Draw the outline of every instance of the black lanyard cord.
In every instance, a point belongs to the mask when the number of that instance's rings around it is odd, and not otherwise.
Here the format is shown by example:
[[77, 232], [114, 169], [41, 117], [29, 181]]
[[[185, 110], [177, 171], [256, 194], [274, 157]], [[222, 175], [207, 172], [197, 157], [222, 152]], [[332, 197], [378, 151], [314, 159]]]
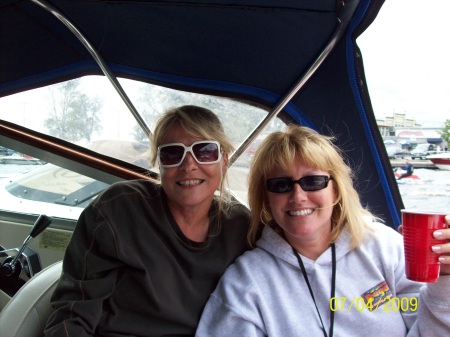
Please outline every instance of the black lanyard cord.
[[[310, 294], [312, 298], [321, 323], [323, 332], [325, 337], [328, 337], [315, 299], [306, 271], [305, 267], [300, 256], [296, 250], [292, 247], [295, 256], [296, 256], [309, 290]], [[332, 250], [332, 269], [331, 292], [331, 298], [335, 297], [336, 273], [336, 255], [335, 246], [334, 242], [331, 246]], [[333, 337], [334, 317], [334, 311], [330, 309], [330, 324], [329, 337]]]

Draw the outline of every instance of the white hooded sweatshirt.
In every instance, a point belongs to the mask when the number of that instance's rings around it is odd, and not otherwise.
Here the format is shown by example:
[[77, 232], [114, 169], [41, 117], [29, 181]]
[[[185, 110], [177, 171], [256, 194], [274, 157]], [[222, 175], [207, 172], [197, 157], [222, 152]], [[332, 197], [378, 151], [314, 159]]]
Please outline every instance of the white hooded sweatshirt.
[[[336, 282], [335, 299], [330, 302], [332, 271], [332, 257], [331, 248], [327, 249], [315, 262], [301, 255], [325, 330], [329, 334], [331, 308], [334, 312], [334, 337], [358, 336], [389, 337], [420, 336], [441, 337], [450, 336], [450, 276], [441, 276], [437, 283], [426, 285], [406, 279], [402, 236], [391, 228], [377, 223], [374, 230], [358, 248], [351, 250], [349, 232], [343, 231], [336, 243]], [[324, 336], [319, 316], [292, 247], [267, 225], [256, 248], [242, 255], [225, 273], [205, 308], [195, 336], [216, 337], [235, 337], [266, 336], [279, 337]]]

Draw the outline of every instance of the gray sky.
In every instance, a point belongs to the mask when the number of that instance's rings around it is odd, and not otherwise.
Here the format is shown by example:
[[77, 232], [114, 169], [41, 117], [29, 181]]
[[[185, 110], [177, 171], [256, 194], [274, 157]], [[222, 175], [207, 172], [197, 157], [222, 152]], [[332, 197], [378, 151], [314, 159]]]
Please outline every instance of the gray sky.
[[373, 23], [357, 41], [362, 51], [368, 85], [373, 107], [377, 118], [391, 117], [393, 112], [406, 113], [407, 117], [415, 118], [418, 123], [424, 125], [443, 125], [446, 119], [450, 119], [450, 46], [449, 42], [450, 22], [447, 17], [450, 12], [450, 0], [429, 0], [425, 1], [411, 0], [387, 0]]

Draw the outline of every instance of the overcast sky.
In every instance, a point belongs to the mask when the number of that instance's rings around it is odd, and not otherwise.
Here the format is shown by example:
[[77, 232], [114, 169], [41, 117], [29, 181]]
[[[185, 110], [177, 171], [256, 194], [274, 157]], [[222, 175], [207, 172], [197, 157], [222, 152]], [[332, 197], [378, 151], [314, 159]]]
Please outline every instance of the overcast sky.
[[373, 23], [357, 41], [362, 51], [368, 85], [373, 107], [377, 118], [391, 117], [393, 112], [406, 113], [407, 117], [415, 118], [418, 123], [424, 125], [443, 125], [446, 119], [450, 119], [450, 21], [448, 17], [450, 10], [450, 0], [387, 0]]

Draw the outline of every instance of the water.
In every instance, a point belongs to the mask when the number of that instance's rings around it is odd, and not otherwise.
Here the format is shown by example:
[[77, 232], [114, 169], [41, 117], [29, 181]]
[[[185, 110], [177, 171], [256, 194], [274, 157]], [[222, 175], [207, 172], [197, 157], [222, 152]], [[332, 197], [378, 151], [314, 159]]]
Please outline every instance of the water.
[[405, 208], [414, 209], [422, 209], [439, 211], [443, 211], [450, 214], [450, 171], [435, 169], [416, 168], [413, 173], [421, 179], [418, 183], [404, 184], [398, 184]]

